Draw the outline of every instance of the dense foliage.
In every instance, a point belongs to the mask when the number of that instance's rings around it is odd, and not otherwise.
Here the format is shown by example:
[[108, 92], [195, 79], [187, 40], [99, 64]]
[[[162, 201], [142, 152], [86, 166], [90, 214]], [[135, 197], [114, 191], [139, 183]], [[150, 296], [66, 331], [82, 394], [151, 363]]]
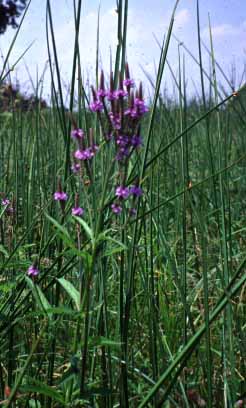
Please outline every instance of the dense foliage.
[[3, 34], [6, 30], [8, 26], [13, 26], [11, 27], [15, 28], [18, 26], [16, 19], [20, 16], [26, 5], [27, 0], [0, 0], [0, 34]]

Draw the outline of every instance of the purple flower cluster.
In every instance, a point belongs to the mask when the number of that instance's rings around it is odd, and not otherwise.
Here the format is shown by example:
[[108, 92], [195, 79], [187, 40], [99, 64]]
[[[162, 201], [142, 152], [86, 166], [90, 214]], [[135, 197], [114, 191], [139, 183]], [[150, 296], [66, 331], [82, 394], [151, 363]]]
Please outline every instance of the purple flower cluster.
[[68, 199], [68, 195], [64, 192], [62, 191], [58, 191], [54, 193], [54, 200], [59, 201], [66, 201]]
[[27, 271], [27, 275], [32, 277], [36, 277], [39, 273], [39, 271], [36, 265], [37, 264], [32, 264], [28, 269]]
[[[111, 206], [112, 211], [116, 214], [120, 214], [121, 213], [123, 209], [120, 202], [124, 200], [126, 200], [131, 196], [133, 196], [133, 201], [138, 197], [142, 196], [143, 193], [141, 188], [137, 185], [133, 185], [132, 187], [128, 187], [120, 186], [116, 187], [115, 194], [119, 202], [113, 203]], [[130, 215], [134, 216], [136, 214], [136, 210], [134, 207], [129, 210]]]
[[[58, 191], [55, 192], [53, 196], [55, 200], [60, 202], [62, 210], [64, 211], [65, 203], [66, 200], [67, 202], [68, 196], [66, 192], [62, 191], [61, 181], [59, 179], [58, 184]], [[79, 206], [79, 198], [78, 194], [76, 194], [75, 199], [75, 205], [72, 209], [71, 213], [75, 216], [81, 216], [84, 214], [84, 210], [83, 208]]]
[[[134, 199], [142, 194], [141, 188], [137, 185], [130, 188], [124, 186], [126, 178], [129, 161], [133, 153], [143, 145], [140, 129], [140, 123], [145, 113], [149, 111], [144, 101], [143, 94], [142, 83], [137, 89], [133, 80], [130, 76], [128, 63], [125, 67], [125, 78], [119, 73], [118, 82], [111, 71], [109, 85], [106, 90], [103, 70], [101, 73], [99, 86], [96, 91], [92, 86], [92, 101], [89, 108], [94, 112], [97, 112], [99, 120], [106, 143], [114, 143], [115, 151], [115, 159], [118, 163], [121, 175], [120, 180], [121, 185], [116, 188], [115, 195], [117, 201], [112, 204], [111, 209], [116, 214], [120, 214], [122, 210], [121, 200], [125, 200], [131, 195]], [[135, 215], [135, 210], [133, 207], [130, 211], [131, 215]], [[116, 81], [118, 84], [116, 87]]]
[[[107, 143], [112, 143], [115, 150], [115, 158], [120, 169], [120, 178], [118, 181], [118, 185], [115, 190], [115, 201], [111, 206], [113, 213], [120, 214], [123, 209], [122, 201], [126, 200], [131, 197], [132, 202], [134, 205], [134, 200], [142, 195], [142, 190], [139, 186], [139, 181], [136, 185], [129, 187], [125, 186], [125, 182], [127, 178], [127, 171], [130, 158], [134, 152], [142, 146], [142, 138], [140, 132], [140, 122], [143, 116], [148, 110], [143, 98], [142, 83], [136, 90], [134, 81], [130, 76], [128, 64], [125, 65], [125, 79], [119, 72], [118, 86], [112, 71], [110, 75], [110, 81], [108, 89], [106, 89], [103, 70], [101, 73], [99, 86], [96, 91], [92, 86], [92, 100], [89, 105], [91, 111], [97, 113], [106, 144]], [[96, 154], [99, 148], [94, 142], [93, 132], [92, 128], [87, 136], [83, 130], [79, 128], [73, 119], [73, 129], [71, 132], [71, 138], [76, 142], [77, 147], [73, 153], [73, 163], [71, 169], [74, 174], [79, 173], [82, 175], [82, 167], [84, 166], [89, 180], [92, 168], [90, 162]], [[68, 198], [67, 193], [63, 191], [60, 183], [57, 190], [54, 194], [54, 200], [59, 201], [63, 212], [65, 208], [65, 203]], [[72, 209], [72, 215], [78, 216], [82, 216], [84, 212], [83, 208], [78, 205], [78, 196], [75, 201], [75, 205]], [[129, 211], [131, 215], [135, 215], [136, 211], [133, 206]]]
[[14, 213], [14, 208], [9, 199], [5, 197], [1, 200], [1, 204], [4, 208], [5, 206], [5, 214], [9, 216], [13, 215]]
[[98, 149], [98, 146], [94, 145], [94, 146], [82, 149], [79, 149], [74, 152], [74, 158], [75, 158], [82, 161], [89, 160], [93, 158], [95, 154]]
[[135, 185], [129, 188], [129, 187], [120, 186], [116, 187], [115, 194], [119, 199], [126, 199], [131, 195], [134, 197], [138, 197], [142, 196], [143, 193], [141, 188], [137, 185]]
[[[110, 80], [110, 88], [105, 91], [104, 74], [102, 70], [100, 81], [100, 85], [97, 91], [92, 87], [92, 92], [93, 100], [90, 104], [90, 109], [94, 112], [105, 112], [106, 116], [110, 118], [110, 124], [113, 129], [118, 130], [122, 129], [124, 117], [128, 117], [128, 121], [135, 123], [130, 123], [131, 127], [136, 127], [139, 121], [148, 110], [143, 99], [142, 87], [141, 82], [138, 90], [135, 93], [131, 90], [134, 86], [134, 82], [130, 77], [128, 64], [126, 64], [125, 73], [126, 77], [123, 81], [121, 74], [119, 74], [119, 85], [117, 89], [114, 88], [114, 81], [113, 74], [111, 71]], [[110, 102], [110, 107], [107, 107], [106, 101]]]
[[6, 198], [4, 199], [3, 199], [1, 203], [3, 207], [4, 206], [8, 206], [10, 204], [10, 200]]
[[75, 139], [76, 140], [83, 139], [84, 137], [84, 131], [82, 129], [76, 128], [72, 130], [71, 133], [71, 137]]
[[84, 212], [84, 209], [80, 207], [76, 207], [72, 208], [72, 215], [77, 216], [82, 216]]
[[71, 136], [76, 142], [77, 140], [78, 148], [73, 154], [74, 158], [74, 163], [70, 169], [74, 172], [72, 173], [77, 173], [81, 170], [81, 165], [76, 161], [87, 161], [92, 159], [95, 155], [98, 149], [98, 147], [94, 142], [93, 137], [93, 133], [92, 129], [90, 129], [89, 142], [90, 146], [86, 146], [85, 139], [85, 134], [83, 130], [79, 128], [75, 128], [71, 133]]

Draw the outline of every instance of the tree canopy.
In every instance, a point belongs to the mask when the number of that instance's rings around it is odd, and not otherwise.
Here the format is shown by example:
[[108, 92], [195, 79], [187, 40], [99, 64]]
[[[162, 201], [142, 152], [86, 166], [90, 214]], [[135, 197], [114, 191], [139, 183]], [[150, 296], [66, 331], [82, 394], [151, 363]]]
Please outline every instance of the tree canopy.
[[0, 34], [4, 34], [8, 26], [13, 26], [11, 27], [15, 28], [18, 26], [16, 19], [19, 17], [26, 6], [27, 0], [0, 0]]

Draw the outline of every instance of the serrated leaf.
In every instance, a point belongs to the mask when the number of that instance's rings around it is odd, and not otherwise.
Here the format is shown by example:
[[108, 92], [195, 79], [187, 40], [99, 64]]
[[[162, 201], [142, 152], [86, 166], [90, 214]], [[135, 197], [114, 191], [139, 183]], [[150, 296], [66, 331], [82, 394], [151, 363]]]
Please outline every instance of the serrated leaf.
[[66, 291], [75, 303], [76, 307], [79, 312], [80, 309], [80, 295], [79, 291], [75, 288], [73, 284], [64, 278], [63, 278], [56, 279]]

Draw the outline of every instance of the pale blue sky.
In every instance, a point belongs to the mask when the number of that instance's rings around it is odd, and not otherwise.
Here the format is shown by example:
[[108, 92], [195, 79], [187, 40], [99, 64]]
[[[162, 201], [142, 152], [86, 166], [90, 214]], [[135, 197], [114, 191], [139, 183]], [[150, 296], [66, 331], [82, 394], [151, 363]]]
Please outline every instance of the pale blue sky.
[[[231, 71], [232, 62], [236, 65], [237, 82], [241, 77], [246, 59], [246, 5], [245, 0], [200, 0], [201, 32], [203, 41], [209, 45], [208, 24], [208, 12], [210, 16], [213, 29], [213, 37], [216, 57], [227, 74]], [[161, 41], [166, 31], [174, 2], [174, 0], [129, 0], [128, 49], [128, 59], [135, 77], [142, 79], [143, 75], [140, 65], [154, 77], [155, 66], [158, 62], [159, 52], [154, 35]], [[11, 57], [12, 64], [33, 40], [36, 41], [25, 57], [25, 62], [34, 80], [38, 68], [39, 74], [43, 69], [47, 56], [45, 28], [45, 0], [32, 0], [31, 5]], [[68, 83], [71, 75], [72, 55], [74, 38], [73, 19], [73, 0], [51, 0], [60, 65], [64, 83]], [[93, 0], [84, 0], [83, 4], [81, 25], [80, 46], [84, 74], [92, 78], [95, 70], [97, 14], [99, 1]], [[196, 4], [196, 0], [180, 0], [174, 27], [174, 32], [197, 57]], [[117, 23], [117, 17], [114, 0], [101, 0], [100, 49], [103, 67], [107, 69], [109, 64], [109, 48], [115, 49], [117, 35], [116, 31]], [[188, 56], [185, 56], [187, 76], [191, 89], [193, 86], [192, 81], [199, 82], [199, 70]], [[168, 58], [176, 75], [178, 66], [177, 42], [173, 38], [170, 48]], [[0, 46], [1, 50], [5, 55], [15, 32], [10, 28], [4, 36], [0, 36]], [[14, 74], [28, 88], [28, 76], [22, 61], [16, 69]], [[170, 77], [167, 69], [164, 76], [168, 87], [171, 87]], [[45, 84], [45, 94], [49, 93], [49, 75], [47, 74]], [[208, 67], [208, 55], [204, 50], [204, 61]]]

